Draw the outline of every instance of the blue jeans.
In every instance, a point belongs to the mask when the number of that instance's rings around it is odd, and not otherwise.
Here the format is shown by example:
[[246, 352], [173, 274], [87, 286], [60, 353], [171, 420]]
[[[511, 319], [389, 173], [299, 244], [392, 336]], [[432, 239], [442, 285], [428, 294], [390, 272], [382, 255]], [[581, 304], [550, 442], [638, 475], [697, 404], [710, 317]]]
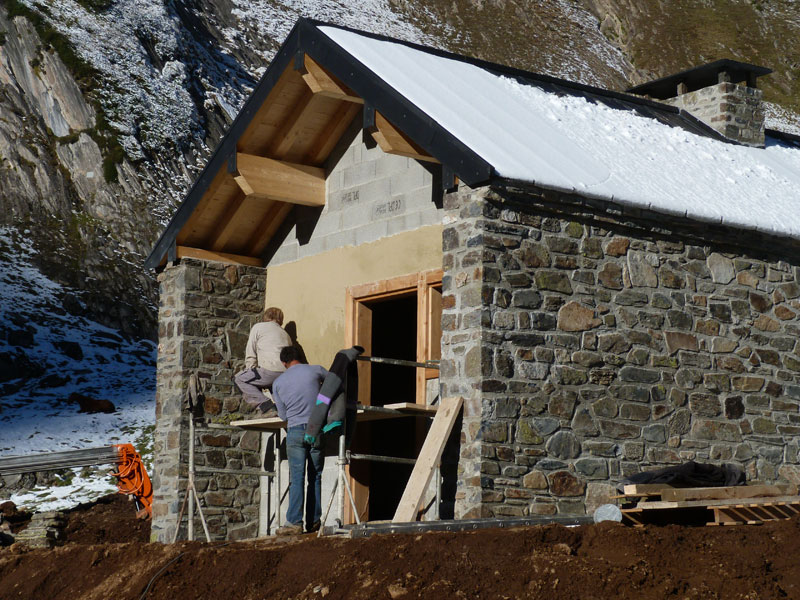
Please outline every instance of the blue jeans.
[[289, 427], [287, 431], [287, 451], [290, 477], [289, 504], [286, 517], [288, 524], [302, 524], [304, 479], [306, 472], [308, 484], [306, 490], [305, 499], [306, 529], [310, 527], [321, 519], [321, 481], [324, 459], [323, 452], [308, 445], [303, 440], [306, 429], [306, 424]]

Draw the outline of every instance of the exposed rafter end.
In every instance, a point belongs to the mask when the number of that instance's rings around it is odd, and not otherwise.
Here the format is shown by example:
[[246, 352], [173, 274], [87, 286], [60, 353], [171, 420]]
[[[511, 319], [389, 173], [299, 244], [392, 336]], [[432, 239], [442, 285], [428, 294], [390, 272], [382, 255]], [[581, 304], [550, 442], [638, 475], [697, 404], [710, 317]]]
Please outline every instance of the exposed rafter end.
[[299, 52], [295, 59], [295, 68], [302, 76], [312, 93], [352, 103], [363, 104], [364, 100], [356, 94], [305, 53]]
[[373, 107], [365, 106], [364, 115], [364, 128], [370, 133], [377, 144], [385, 153], [403, 156], [426, 162], [439, 163], [437, 159], [430, 155], [410, 138], [387, 119]]
[[182, 246], [176, 246], [176, 253], [178, 258], [193, 258], [212, 261], [261, 267], [263, 266], [263, 262], [261, 258], [219, 252], [215, 252], [192, 247]]
[[231, 174], [244, 195], [249, 198], [262, 198], [295, 204], [311, 206], [325, 206], [325, 172], [322, 168], [276, 160], [237, 152], [236, 161], [236, 172]]
[[442, 169], [441, 177], [442, 189], [445, 193], [450, 193], [456, 191], [458, 187], [458, 178], [455, 174], [452, 169], [443, 164]]

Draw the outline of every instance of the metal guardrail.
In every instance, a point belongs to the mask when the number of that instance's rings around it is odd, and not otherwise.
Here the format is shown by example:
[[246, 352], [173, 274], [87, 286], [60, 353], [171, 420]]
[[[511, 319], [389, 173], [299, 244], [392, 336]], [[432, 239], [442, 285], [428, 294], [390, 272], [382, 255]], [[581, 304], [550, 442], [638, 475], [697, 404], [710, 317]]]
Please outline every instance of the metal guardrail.
[[421, 362], [398, 359], [376, 357], [372, 356], [366, 356], [362, 355], [357, 357], [357, 360], [361, 361], [399, 366], [404, 366], [428, 368], [439, 369], [439, 360], [434, 360]]
[[119, 452], [113, 445], [105, 447], [17, 456], [0, 457], [0, 476], [35, 472], [111, 463], [117, 463], [119, 459]]
[[244, 475], [262, 477], [275, 477], [275, 471], [267, 471], [252, 469], [231, 469], [207, 467], [203, 467], [195, 466], [195, 472], [200, 473], [217, 473], [237, 475]]
[[391, 463], [400, 464], [414, 465], [417, 461], [414, 459], [395, 457], [366, 454], [352, 453], [348, 451], [346, 455], [349, 460], [361, 460], [375, 462]]

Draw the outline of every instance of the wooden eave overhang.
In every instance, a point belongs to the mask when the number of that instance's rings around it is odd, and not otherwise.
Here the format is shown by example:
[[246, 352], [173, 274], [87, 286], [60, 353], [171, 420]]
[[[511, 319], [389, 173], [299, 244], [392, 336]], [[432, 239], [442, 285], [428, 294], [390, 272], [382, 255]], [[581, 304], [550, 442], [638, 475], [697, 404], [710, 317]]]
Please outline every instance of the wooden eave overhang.
[[[261, 266], [293, 222], [286, 217], [299, 205], [323, 207], [325, 200], [325, 163], [351, 122], [361, 114], [364, 129], [385, 152], [441, 164], [443, 186], [449, 190], [456, 178], [473, 187], [489, 183], [508, 181], [497, 174], [493, 166], [331, 39], [320, 28], [328, 24], [300, 18], [152, 250], [144, 265], [154, 269], [184, 256]], [[620, 110], [629, 110], [665, 124], [728, 143], [732, 142], [682, 109], [645, 98], [542, 75], [352, 29], [358, 35], [405, 45], [440, 57], [465, 62], [498, 75], [509, 77], [556, 95], [573, 95]]]
[[442, 164], [454, 175], [471, 185], [486, 181], [492, 176], [491, 166], [325, 35], [314, 21], [300, 19], [204, 168], [146, 260], [145, 268], [154, 268], [186, 256], [233, 263], [262, 266], [271, 241], [295, 206], [301, 205], [322, 207], [325, 202], [325, 162], [354, 118], [362, 114], [364, 128], [385, 152]]

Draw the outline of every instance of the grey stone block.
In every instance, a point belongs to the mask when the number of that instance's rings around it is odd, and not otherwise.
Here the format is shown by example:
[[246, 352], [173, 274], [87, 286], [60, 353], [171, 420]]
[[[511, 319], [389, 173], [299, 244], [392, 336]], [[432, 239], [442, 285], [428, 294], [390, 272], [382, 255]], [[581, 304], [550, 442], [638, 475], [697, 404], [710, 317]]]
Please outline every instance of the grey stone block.
[[408, 192], [425, 186], [425, 182], [423, 176], [424, 170], [414, 162], [412, 167], [396, 171], [388, 175], [390, 183], [391, 194], [394, 195], [404, 194]]
[[391, 200], [393, 195], [390, 189], [388, 178], [378, 178], [360, 185], [358, 187], [361, 203], [384, 203]]
[[[428, 185], [427, 187], [420, 187], [408, 190], [402, 193], [406, 200], [406, 203], [409, 211], [423, 211], [431, 208], [435, 208], [431, 189]], [[393, 190], [393, 194], [398, 193]]]
[[358, 245], [378, 240], [388, 236], [388, 229], [387, 220], [377, 222], [369, 224], [356, 229], [356, 244]]
[[343, 227], [343, 214], [339, 211], [333, 211], [326, 214], [322, 214], [313, 226], [312, 237], [322, 237], [341, 230]]
[[312, 238], [306, 244], [298, 245], [298, 258], [303, 258], [316, 255], [324, 251], [324, 243], [322, 239], [316, 238]]
[[325, 251], [348, 246], [354, 246], [356, 243], [355, 229], [347, 229], [347, 230], [335, 232], [323, 238], [323, 246]]
[[377, 221], [383, 219], [388, 219], [396, 216], [406, 214], [407, 211], [405, 199], [402, 195], [390, 198], [383, 197], [372, 204], [372, 220]]
[[432, 202], [429, 208], [418, 214], [420, 218], [420, 222], [421, 226], [441, 225], [443, 221], [443, 211], [436, 208]]
[[342, 212], [342, 228], [358, 228], [370, 224], [373, 217], [371, 205], [366, 203], [346, 207]]
[[328, 196], [332, 193], [334, 193], [342, 189], [343, 183], [343, 174], [341, 170], [337, 169], [328, 174], [326, 178], [326, 193]]
[[343, 180], [342, 189], [344, 190], [365, 184], [376, 179], [376, 162], [357, 163], [343, 170]]

